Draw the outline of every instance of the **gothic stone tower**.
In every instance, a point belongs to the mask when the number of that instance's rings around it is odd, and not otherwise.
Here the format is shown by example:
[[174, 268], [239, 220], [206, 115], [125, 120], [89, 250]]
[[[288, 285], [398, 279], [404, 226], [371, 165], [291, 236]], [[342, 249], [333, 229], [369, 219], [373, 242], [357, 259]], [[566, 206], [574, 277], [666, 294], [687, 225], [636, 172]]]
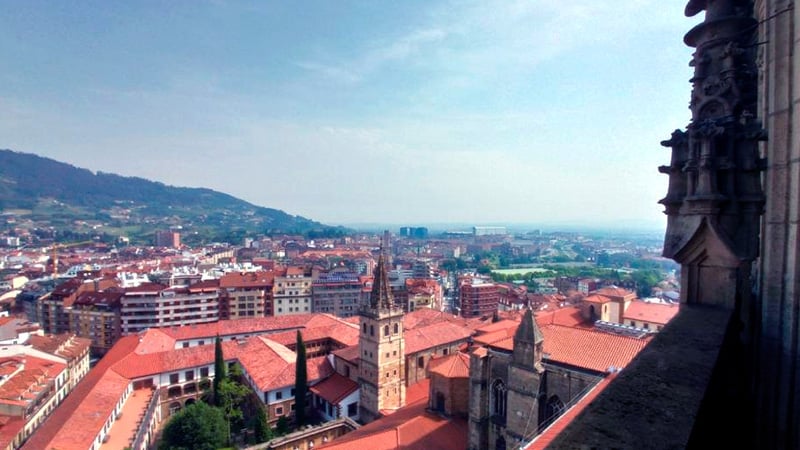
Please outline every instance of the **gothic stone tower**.
[[539, 409], [539, 398], [544, 370], [542, 363], [543, 347], [543, 336], [533, 317], [532, 312], [528, 309], [515, 333], [511, 359], [508, 370], [507, 412], [506, 427], [507, 443], [518, 443], [529, 440], [538, 429]]
[[368, 302], [360, 306], [359, 313], [360, 332], [359, 343], [360, 361], [359, 374], [360, 396], [360, 414], [363, 421], [367, 423], [379, 417], [381, 410], [396, 409], [405, 405], [405, 365], [403, 327], [403, 309], [395, 305], [388, 280], [383, 254], [381, 254], [375, 272], [373, 285]]
[[545, 370], [542, 364], [542, 356], [543, 336], [534, 319], [531, 311], [527, 310], [515, 333], [511, 352], [507, 348], [481, 347], [471, 353], [470, 366], [469, 444], [469, 450], [504, 450], [518, 447], [522, 442], [530, 440], [538, 430], [539, 422], [540, 393], [542, 389]]
[[686, 14], [692, 16], [705, 10], [705, 20], [686, 34], [684, 43], [696, 49], [690, 64], [694, 69], [690, 106], [692, 117], [686, 131], [677, 130], [661, 145], [672, 148], [671, 164], [658, 169], [669, 176], [668, 193], [662, 201], [668, 218], [663, 254], [682, 264], [681, 302], [712, 305], [730, 309], [738, 308], [745, 315], [750, 305], [752, 263], [758, 255], [760, 218], [765, 200], [761, 185], [761, 173], [766, 163], [759, 155], [759, 142], [767, 138], [756, 116], [758, 71], [755, 62], [755, 33], [757, 24], [752, 15], [752, 2], [748, 0], [691, 0], [686, 8]]

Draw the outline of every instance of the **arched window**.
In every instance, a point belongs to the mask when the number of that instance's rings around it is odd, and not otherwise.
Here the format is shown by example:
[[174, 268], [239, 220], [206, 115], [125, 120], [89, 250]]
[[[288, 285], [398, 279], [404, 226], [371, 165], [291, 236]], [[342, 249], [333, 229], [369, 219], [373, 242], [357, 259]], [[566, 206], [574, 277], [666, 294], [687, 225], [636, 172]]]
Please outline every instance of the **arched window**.
[[554, 419], [561, 414], [565, 407], [565, 405], [558, 396], [554, 395], [548, 399], [546, 407], [546, 420], [550, 421]]
[[367, 324], [365, 323], [363, 323], [363, 333], [366, 334], [367, 332]]
[[398, 334], [399, 332], [399, 325], [400, 324], [396, 323], [394, 325], [394, 334]]
[[374, 336], [374, 325], [370, 325], [370, 336]]
[[504, 418], [506, 417], [506, 399], [507, 393], [505, 385], [502, 380], [498, 379], [492, 383], [491, 391], [492, 397], [492, 414]]
[[389, 325], [385, 325], [384, 328], [384, 336], [388, 336], [389, 334], [389, 329], [390, 331]]

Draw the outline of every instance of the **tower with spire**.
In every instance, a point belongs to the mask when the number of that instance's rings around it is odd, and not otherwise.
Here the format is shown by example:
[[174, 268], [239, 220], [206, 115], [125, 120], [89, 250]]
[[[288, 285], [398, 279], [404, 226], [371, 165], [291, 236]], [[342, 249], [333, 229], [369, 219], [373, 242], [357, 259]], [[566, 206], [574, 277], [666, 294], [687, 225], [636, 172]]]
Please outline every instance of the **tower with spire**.
[[513, 341], [513, 350], [508, 368], [507, 414], [506, 433], [508, 437], [507, 442], [519, 442], [530, 438], [536, 431], [539, 421], [540, 393], [542, 389], [542, 381], [545, 370], [542, 364], [543, 350], [543, 335], [534, 318], [531, 310], [527, 309], [520, 324], [515, 333]]
[[363, 422], [369, 422], [379, 417], [382, 410], [395, 410], [405, 405], [406, 386], [405, 379], [405, 363], [403, 329], [404, 310], [395, 304], [389, 283], [383, 251], [381, 252], [374, 275], [373, 285], [368, 301], [359, 307], [359, 323], [360, 327], [359, 344], [359, 381], [360, 391], [359, 412]]

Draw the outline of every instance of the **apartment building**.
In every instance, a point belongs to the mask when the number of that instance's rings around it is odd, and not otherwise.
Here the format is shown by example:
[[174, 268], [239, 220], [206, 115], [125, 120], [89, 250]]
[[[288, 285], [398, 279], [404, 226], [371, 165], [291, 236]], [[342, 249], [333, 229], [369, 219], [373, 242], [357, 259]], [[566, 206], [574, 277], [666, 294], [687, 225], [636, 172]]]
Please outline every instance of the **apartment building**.
[[232, 320], [273, 315], [273, 304], [272, 294], [274, 278], [274, 273], [263, 271], [255, 272], [238, 272], [228, 273], [219, 278], [220, 288], [220, 319], [225, 320]]
[[273, 284], [274, 316], [280, 316], [292, 314], [305, 314], [312, 312], [312, 286], [314, 279], [313, 273], [310, 268], [296, 267], [288, 267], [280, 276], [276, 275]]
[[122, 299], [121, 312], [122, 335], [137, 333], [148, 328], [158, 328], [189, 325], [219, 321], [219, 280], [206, 280], [187, 286], [167, 287], [163, 285], [154, 283], [146, 283], [136, 287], [127, 289]]
[[91, 351], [94, 356], [103, 356], [122, 335], [121, 316], [121, 304], [126, 290], [119, 288], [99, 292], [91, 291], [80, 294], [75, 300], [68, 312], [70, 327], [70, 331], [91, 341]]
[[313, 312], [329, 313], [339, 317], [350, 317], [356, 315], [358, 310], [358, 306], [362, 298], [362, 283], [359, 275], [353, 272], [330, 272], [332, 273], [321, 274], [317, 279], [312, 282], [312, 308]]

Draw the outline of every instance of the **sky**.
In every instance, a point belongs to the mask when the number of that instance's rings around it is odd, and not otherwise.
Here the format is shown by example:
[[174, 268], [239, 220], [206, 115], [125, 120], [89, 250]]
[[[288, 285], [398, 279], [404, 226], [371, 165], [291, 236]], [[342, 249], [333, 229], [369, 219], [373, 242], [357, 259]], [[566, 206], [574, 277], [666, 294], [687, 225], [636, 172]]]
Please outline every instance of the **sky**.
[[657, 201], [666, 194], [667, 179], [656, 168], [669, 162], [669, 150], [658, 145], [675, 129], [688, 125], [692, 49], [683, 44], [683, 35], [702, 18], [683, 16], [684, 0], [392, 1], [194, 1], [81, 2], [0, 0], [0, 147], [40, 155], [92, 170], [146, 178], [175, 186], [208, 187], [254, 203], [331, 224], [384, 223], [472, 223], [630, 225], [663, 228], [666, 220]]

